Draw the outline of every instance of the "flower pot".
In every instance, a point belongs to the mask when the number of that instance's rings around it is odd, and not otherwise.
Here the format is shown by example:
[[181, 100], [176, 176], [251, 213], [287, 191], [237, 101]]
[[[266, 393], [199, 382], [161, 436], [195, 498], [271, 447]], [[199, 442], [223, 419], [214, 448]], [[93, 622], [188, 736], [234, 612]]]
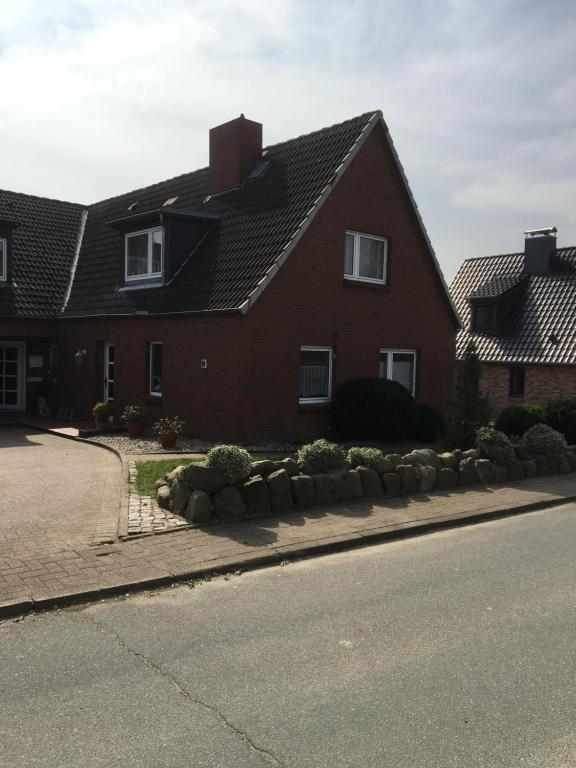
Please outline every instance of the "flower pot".
[[175, 447], [177, 441], [177, 437], [178, 437], [176, 433], [159, 433], [159, 439], [160, 443], [163, 448], [170, 448]]
[[135, 439], [142, 436], [144, 430], [144, 426], [142, 422], [128, 421], [126, 425], [129, 438], [131, 439]]

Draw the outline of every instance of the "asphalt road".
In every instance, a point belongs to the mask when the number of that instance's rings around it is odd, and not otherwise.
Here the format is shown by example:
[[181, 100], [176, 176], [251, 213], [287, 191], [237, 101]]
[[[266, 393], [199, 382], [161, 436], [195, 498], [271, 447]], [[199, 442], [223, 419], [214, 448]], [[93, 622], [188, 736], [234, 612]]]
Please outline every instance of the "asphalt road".
[[0, 767], [5, 768], [153, 767], [236, 768], [269, 766], [383, 768], [567, 768], [576, 767], [576, 505], [559, 508], [195, 585], [184, 586], [0, 624]]

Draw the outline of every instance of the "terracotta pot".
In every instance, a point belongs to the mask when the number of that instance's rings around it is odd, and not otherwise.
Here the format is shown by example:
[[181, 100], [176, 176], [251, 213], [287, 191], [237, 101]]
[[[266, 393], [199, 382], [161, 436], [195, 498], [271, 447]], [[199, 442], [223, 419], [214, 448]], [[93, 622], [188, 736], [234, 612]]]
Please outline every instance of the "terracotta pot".
[[177, 442], [178, 435], [175, 433], [159, 433], [159, 439], [160, 443], [163, 448], [171, 448], [175, 446]]
[[128, 421], [126, 425], [129, 438], [134, 439], [138, 438], [138, 437], [142, 436], [144, 430], [144, 426], [142, 422]]

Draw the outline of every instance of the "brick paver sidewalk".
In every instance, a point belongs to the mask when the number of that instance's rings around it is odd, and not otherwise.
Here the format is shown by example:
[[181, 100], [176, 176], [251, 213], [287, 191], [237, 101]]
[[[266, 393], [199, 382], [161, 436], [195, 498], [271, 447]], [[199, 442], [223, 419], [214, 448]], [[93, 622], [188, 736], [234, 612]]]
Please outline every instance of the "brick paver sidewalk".
[[[25, 492], [28, 509], [34, 496], [30, 496], [33, 481], [42, 510], [50, 509], [52, 517], [61, 508], [60, 522], [54, 530], [61, 530], [61, 540], [50, 532], [50, 520], [44, 520], [37, 536], [33, 520], [23, 521], [20, 530], [26, 540], [15, 539], [4, 530], [4, 512], [0, 513], [0, 611], [48, 604], [73, 597], [94, 595], [128, 590], [136, 586], [151, 586], [178, 578], [195, 577], [225, 569], [249, 567], [256, 564], [278, 562], [293, 556], [363, 542], [371, 542], [408, 530], [423, 530], [431, 526], [456, 524], [464, 519], [482, 519], [502, 514], [561, 503], [576, 498], [576, 475], [568, 475], [537, 478], [494, 488], [473, 488], [410, 498], [383, 499], [373, 504], [366, 502], [296, 513], [277, 518], [271, 517], [172, 532], [124, 542], [116, 539], [114, 543], [95, 546], [94, 531], [99, 529], [97, 507], [91, 510], [95, 516], [93, 529], [86, 520], [91, 508], [83, 494], [79, 497], [77, 510], [73, 509], [73, 497], [65, 483], [73, 483], [69, 467], [60, 484], [47, 479], [47, 463], [65, 463], [53, 451], [66, 450], [64, 438], [28, 435], [28, 439], [45, 447], [30, 449], [30, 455], [50, 448], [51, 459], [37, 460], [45, 468], [31, 477], [22, 466], [21, 472], [30, 489]], [[109, 463], [116, 458], [102, 449], [79, 443], [72, 443], [71, 456], [77, 447], [89, 452], [91, 469], [102, 482], [100, 461], [107, 465], [111, 479], [106, 496], [108, 501], [98, 508], [108, 510], [100, 519], [110, 519], [110, 488], [120, 495], [117, 466]], [[11, 477], [9, 484], [12, 494], [18, 486]], [[73, 461], [82, 466], [86, 453]], [[2, 488], [3, 504], [9, 497]], [[14, 531], [13, 514], [8, 531]]]

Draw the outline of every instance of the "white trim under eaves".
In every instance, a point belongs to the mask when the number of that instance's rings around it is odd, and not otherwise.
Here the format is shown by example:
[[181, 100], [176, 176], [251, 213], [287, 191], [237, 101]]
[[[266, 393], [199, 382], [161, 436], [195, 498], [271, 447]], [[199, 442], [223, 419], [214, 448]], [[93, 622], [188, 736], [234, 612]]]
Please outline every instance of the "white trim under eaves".
[[69, 281], [62, 306], [62, 313], [65, 310], [70, 297], [78, 261], [86, 224], [88, 213], [88, 209], [83, 209], [75, 252], [73, 263], [71, 268]]

